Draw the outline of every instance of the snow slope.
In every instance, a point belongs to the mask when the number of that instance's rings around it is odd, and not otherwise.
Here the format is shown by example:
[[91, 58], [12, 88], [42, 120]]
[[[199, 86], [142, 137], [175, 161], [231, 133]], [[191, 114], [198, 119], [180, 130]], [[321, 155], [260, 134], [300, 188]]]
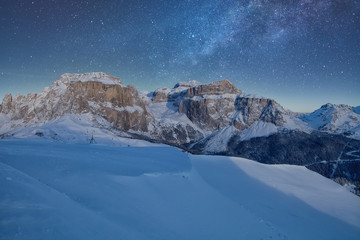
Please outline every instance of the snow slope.
[[171, 147], [117, 147], [93, 144], [67, 144], [21, 140], [1, 140], [0, 148], [0, 239], [210, 239], [360, 239], [360, 199], [332, 181], [302, 167], [282, 165], [270, 166], [239, 158], [212, 156], [198, 156], [190, 155]]
[[358, 107], [353, 107], [353, 111], [358, 114], [360, 114], [360, 106], [356, 106]]
[[[130, 136], [124, 132], [118, 131], [112, 127], [112, 125], [100, 116], [87, 113], [88, 114], [67, 114], [54, 120], [46, 122], [45, 124], [39, 124], [39, 126], [34, 125], [29, 127], [20, 127], [10, 131], [5, 128], [0, 128], [0, 134], [3, 134], [14, 139], [28, 139], [34, 141], [42, 141], [47, 140], [72, 144], [75, 143], [90, 143], [91, 139], [93, 139], [95, 143], [104, 145], [127, 146], [158, 146], [147, 141], [129, 138]], [[166, 146], [165, 144], [160, 146]], [[124, 137], [119, 137], [120, 135]]]
[[285, 121], [284, 126], [277, 126], [272, 123], [260, 121], [255, 122], [247, 128], [243, 130], [239, 130], [232, 126], [226, 127], [217, 131], [213, 133], [206, 139], [207, 141], [203, 150], [204, 152], [209, 153], [217, 153], [226, 152], [228, 149], [228, 144], [232, 137], [237, 135], [241, 141], [246, 141], [258, 137], [266, 137], [285, 129], [297, 130], [309, 133], [313, 130], [304, 123], [304, 122], [297, 118], [292, 118], [284, 116]]
[[324, 131], [331, 133], [339, 134], [346, 133], [352, 137], [360, 140], [360, 117], [358, 107], [351, 107], [347, 105], [341, 104], [337, 105], [328, 103], [322, 106], [317, 110], [309, 114], [307, 114], [301, 117], [300, 118], [307, 123], [311, 127], [314, 129]]

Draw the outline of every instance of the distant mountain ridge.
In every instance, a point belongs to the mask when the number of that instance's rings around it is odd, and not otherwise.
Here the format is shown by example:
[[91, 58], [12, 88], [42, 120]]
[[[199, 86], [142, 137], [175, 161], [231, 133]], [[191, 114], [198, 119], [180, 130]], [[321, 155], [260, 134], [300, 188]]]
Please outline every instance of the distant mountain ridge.
[[344, 104], [336, 105], [328, 103], [324, 105], [319, 109], [309, 114], [300, 117], [303, 121], [307, 122], [312, 128], [317, 130], [324, 131], [332, 133], [343, 133], [355, 137], [359, 138], [360, 114], [356, 112], [359, 107], [355, 108]]
[[[45, 88], [41, 93], [14, 97], [10, 94], [6, 95], [0, 107], [0, 134], [1, 138], [16, 137], [26, 137], [36, 133], [41, 137], [61, 138], [61, 133], [54, 130], [46, 131], [41, 126], [55, 126], [47, 124], [68, 115], [81, 116], [86, 115], [87, 122], [95, 128], [105, 129], [113, 134], [112, 138], [119, 136], [141, 139], [173, 145], [195, 153], [218, 154], [241, 156], [267, 163], [287, 163], [310, 166], [316, 171], [328, 177], [341, 179], [342, 184], [354, 184], [359, 188], [360, 157], [356, 157], [360, 144], [360, 122], [359, 107], [352, 107], [345, 105], [326, 104], [311, 114], [296, 114], [284, 108], [274, 100], [252, 95], [246, 95], [227, 79], [207, 84], [202, 84], [196, 81], [180, 82], [171, 89], [161, 88], [147, 94], [139, 93], [135, 87], [123, 85], [120, 79], [104, 73], [87, 73], [85, 74], [64, 74], [49, 87]], [[328, 171], [337, 159], [341, 170]], [[343, 161], [346, 155], [351, 161]], [[31, 134], [26, 129], [33, 128]], [[325, 167], [320, 165], [330, 161]], [[344, 155], [338, 156], [342, 150]], [[51, 132], [51, 136], [46, 135]]]

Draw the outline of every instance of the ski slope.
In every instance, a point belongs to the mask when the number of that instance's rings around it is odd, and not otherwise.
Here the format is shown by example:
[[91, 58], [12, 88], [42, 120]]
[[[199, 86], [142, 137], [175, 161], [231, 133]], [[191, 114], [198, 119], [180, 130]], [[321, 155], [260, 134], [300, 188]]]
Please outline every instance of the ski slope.
[[136, 146], [124, 147], [77, 143], [69, 144], [43, 141], [13, 140], [0, 140], [0, 239], [182, 239], [360, 239], [360, 198], [334, 182], [302, 167], [283, 165], [266, 165], [240, 158], [216, 156], [196, 156], [185, 153], [175, 148], [158, 146]]

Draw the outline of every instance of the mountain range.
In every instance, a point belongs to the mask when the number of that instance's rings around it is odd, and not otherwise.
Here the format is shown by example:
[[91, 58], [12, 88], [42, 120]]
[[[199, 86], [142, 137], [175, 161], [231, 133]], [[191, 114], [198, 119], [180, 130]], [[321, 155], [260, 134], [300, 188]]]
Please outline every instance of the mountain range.
[[304, 166], [348, 187], [351, 191], [360, 195], [360, 108], [343, 105], [325, 104], [319, 109], [309, 114], [295, 113], [283, 107], [274, 100], [244, 93], [228, 80], [223, 80], [203, 85], [197, 81], [179, 82], [172, 89], [161, 88], [151, 92], [139, 92], [135, 87], [123, 85], [120, 79], [104, 73], [87, 73], [85, 74], [65, 74], [39, 94], [31, 93], [26, 96], [19, 95], [14, 97], [8, 93], [0, 106], [0, 138], [39, 138], [67, 142], [102, 142], [122, 144], [118, 137], [144, 140], [176, 146], [192, 153], [204, 154], [238, 156], [269, 164], [283, 163]]

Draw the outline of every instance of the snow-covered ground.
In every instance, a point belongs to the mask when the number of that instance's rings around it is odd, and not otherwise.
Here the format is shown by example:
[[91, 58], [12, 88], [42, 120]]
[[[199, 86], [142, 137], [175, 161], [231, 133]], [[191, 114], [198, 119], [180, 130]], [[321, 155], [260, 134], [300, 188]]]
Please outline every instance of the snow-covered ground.
[[[7, 138], [16, 139], [26, 139], [29, 141], [51, 141], [75, 144], [81, 144], [93, 142], [97, 144], [120, 146], [161, 146], [158, 144], [153, 144], [147, 141], [129, 138], [130, 136], [123, 132], [117, 131], [103, 118], [97, 115], [95, 116], [91, 114], [66, 114], [66, 115], [51, 121], [45, 123], [38, 126], [34, 125], [29, 127], [20, 127], [10, 131], [6, 129], [7, 125], [3, 127], [0, 126], [0, 134], [6, 134]], [[6, 116], [0, 114], [0, 122], [2, 118], [6, 120]], [[119, 137], [120, 134], [126, 137]], [[164, 147], [165, 145], [160, 145]]]
[[0, 239], [207, 239], [360, 239], [360, 198], [351, 193], [336, 183], [302, 167], [282, 165], [266, 165], [240, 158], [213, 156], [198, 156], [190, 155], [172, 147], [151, 146], [135, 147], [122, 147], [93, 144], [68, 144], [47, 141], [23, 140], [0, 140]]

